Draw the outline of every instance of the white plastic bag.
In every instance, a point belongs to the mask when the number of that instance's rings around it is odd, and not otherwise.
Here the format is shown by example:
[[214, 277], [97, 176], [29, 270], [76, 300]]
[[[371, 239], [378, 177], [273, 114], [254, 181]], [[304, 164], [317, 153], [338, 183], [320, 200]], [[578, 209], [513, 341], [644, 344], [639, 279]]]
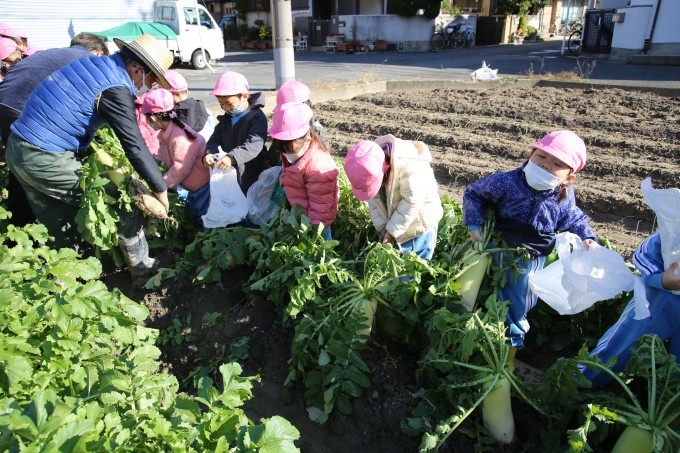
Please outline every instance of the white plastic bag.
[[633, 290], [634, 275], [619, 254], [597, 244], [591, 244], [589, 250], [585, 250], [581, 240], [577, 235], [566, 232], [557, 235], [555, 244], [559, 259], [542, 270], [530, 275], [529, 284], [532, 290], [545, 302], [562, 315], [576, 314], [588, 308], [598, 301], [610, 299], [622, 292]]
[[263, 171], [259, 176], [257, 181], [251, 185], [247, 192], [248, 208], [248, 218], [253, 224], [262, 225], [268, 222], [272, 217], [279, 207], [279, 204], [272, 200], [272, 194], [282, 171], [282, 166], [275, 166]]
[[248, 202], [238, 183], [236, 169], [230, 166], [227, 170], [223, 170], [215, 168], [210, 170], [210, 203], [207, 212], [202, 217], [203, 223], [206, 228], [218, 228], [237, 223], [245, 218], [248, 212]]
[[487, 65], [485, 61], [482, 61], [482, 66], [478, 69], [470, 73], [470, 77], [475, 81], [480, 80], [494, 80], [499, 78], [497, 75], [498, 69], [493, 70]]
[[[651, 209], [655, 212], [661, 241], [661, 251], [664, 264], [664, 270], [666, 270], [675, 262], [680, 262], [680, 228], [677, 226], [680, 225], [680, 189], [676, 188], [662, 189], [653, 189], [650, 177], [641, 182], [641, 187], [644, 198]], [[670, 291], [674, 294], [680, 294], [680, 291]]]

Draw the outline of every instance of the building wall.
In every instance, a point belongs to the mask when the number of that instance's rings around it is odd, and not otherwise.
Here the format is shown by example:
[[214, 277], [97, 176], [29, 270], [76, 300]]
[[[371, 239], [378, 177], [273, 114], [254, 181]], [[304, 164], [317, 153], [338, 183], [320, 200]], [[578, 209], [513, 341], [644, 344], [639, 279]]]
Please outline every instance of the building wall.
[[661, 2], [657, 16], [656, 22], [654, 26], [655, 9], [659, 0], [630, 0], [630, 6], [618, 7], [617, 12], [625, 15], [622, 23], [615, 23], [612, 45], [612, 58], [628, 59], [632, 55], [640, 54], [645, 47], [645, 41], [651, 37], [647, 53], [651, 55], [680, 55], [680, 30], [677, 25], [677, 19], [680, 15], [680, 2], [666, 0]]
[[63, 47], [68, 46], [72, 37], [81, 32], [103, 31], [126, 22], [135, 21], [151, 21], [153, 16], [153, 0], [109, 0], [105, 1], [81, 0], [28, 0], [24, 1], [10, 0], [0, 0], [1, 20], [25, 31], [29, 38], [29, 42], [42, 48]]
[[664, 0], [661, 4], [654, 33], [652, 40], [652, 44], [661, 44], [672, 43], [676, 44], [680, 43], [680, 29], [678, 26], [678, 20], [680, 17], [680, 2], [676, 0]]
[[429, 50], [429, 42], [434, 30], [434, 20], [421, 17], [406, 18], [396, 15], [363, 15], [359, 16], [347, 15], [338, 17], [338, 23], [344, 22], [345, 26], [340, 28], [339, 33], [344, 35], [346, 41], [370, 41], [383, 40], [392, 43], [404, 43], [404, 50], [416, 51], [417, 50]]

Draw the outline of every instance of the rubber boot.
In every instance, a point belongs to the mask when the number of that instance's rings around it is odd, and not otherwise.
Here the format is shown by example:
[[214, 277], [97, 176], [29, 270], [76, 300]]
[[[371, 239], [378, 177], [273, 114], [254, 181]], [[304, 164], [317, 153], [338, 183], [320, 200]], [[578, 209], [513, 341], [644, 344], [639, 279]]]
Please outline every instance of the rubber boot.
[[149, 257], [149, 248], [143, 231], [141, 228], [136, 235], [131, 238], [127, 238], [119, 237], [119, 246], [128, 269], [133, 277], [145, 276], [150, 275], [156, 271], [160, 264], [158, 260]]
[[514, 373], [515, 369], [515, 356], [517, 351], [517, 347], [510, 346], [507, 358], [507, 367], [510, 372]]

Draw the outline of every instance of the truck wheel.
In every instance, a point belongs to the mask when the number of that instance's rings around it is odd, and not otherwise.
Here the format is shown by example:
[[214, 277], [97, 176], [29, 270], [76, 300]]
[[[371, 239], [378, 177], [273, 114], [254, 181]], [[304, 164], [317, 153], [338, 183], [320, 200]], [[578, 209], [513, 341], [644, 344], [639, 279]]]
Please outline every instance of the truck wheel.
[[194, 68], [200, 70], [206, 68], [210, 57], [209, 52], [205, 51], [205, 58], [204, 60], [203, 55], [200, 49], [196, 49], [192, 55], [191, 62]]

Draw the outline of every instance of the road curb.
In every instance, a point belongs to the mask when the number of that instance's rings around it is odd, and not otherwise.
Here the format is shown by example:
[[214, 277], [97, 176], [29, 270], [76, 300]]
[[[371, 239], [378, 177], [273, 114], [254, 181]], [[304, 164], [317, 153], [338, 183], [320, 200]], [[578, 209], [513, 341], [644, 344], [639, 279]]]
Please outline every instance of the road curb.
[[[515, 88], [550, 87], [568, 89], [620, 89], [628, 91], [636, 91], [649, 92], [664, 96], [673, 97], [680, 96], [680, 88], [674, 88], [595, 82], [572, 82], [541, 79], [515, 79], [511, 81], [499, 78], [495, 80], [483, 81], [473, 81], [442, 79], [379, 81], [336, 86], [331, 88], [311, 89], [311, 98], [313, 103], [320, 103], [341, 100], [349, 100], [361, 95], [378, 93], [387, 91], [391, 92], [402, 91], [431, 91], [437, 89], [473, 89], [482, 90], [501, 86]], [[269, 91], [264, 94], [265, 100], [264, 113], [270, 116], [276, 104], [276, 91]], [[216, 116], [223, 113], [218, 104], [207, 106]]]

